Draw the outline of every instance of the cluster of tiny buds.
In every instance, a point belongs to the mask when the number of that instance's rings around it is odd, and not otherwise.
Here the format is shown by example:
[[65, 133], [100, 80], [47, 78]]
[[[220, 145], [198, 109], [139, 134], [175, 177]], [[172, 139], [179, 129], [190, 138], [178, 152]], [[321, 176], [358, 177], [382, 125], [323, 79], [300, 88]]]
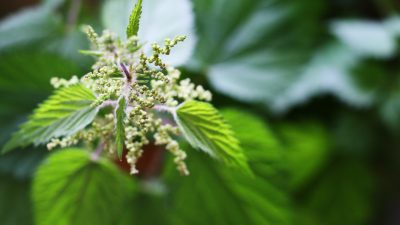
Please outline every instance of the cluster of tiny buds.
[[76, 84], [80, 82], [79, 78], [75, 75], [69, 80], [68, 80], [61, 78], [55, 77], [51, 78], [50, 82], [53, 87], [55, 88], [66, 87]]
[[185, 163], [186, 154], [179, 146], [178, 142], [173, 138], [181, 134], [180, 130], [166, 114], [158, 112], [173, 108], [185, 101], [195, 99], [206, 101], [211, 101], [211, 93], [200, 86], [196, 86], [188, 79], [180, 80], [180, 71], [164, 63], [161, 56], [170, 54], [173, 47], [185, 40], [185, 36], [179, 36], [173, 39], [166, 39], [163, 46], [152, 44], [152, 55], [148, 56], [142, 51], [142, 47], [136, 35], [123, 42], [114, 34], [105, 30], [102, 35], [98, 35], [91, 26], [85, 26], [84, 30], [92, 44], [92, 50], [81, 52], [97, 58], [96, 63], [92, 66], [92, 70], [80, 79], [75, 76], [70, 80], [54, 78], [50, 82], [56, 88], [81, 83], [93, 91], [96, 98], [92, 106], [104, 110], [106, 114], [100, 113], [89, 127], [71, 136], [60, 139], [54, 139], [46, 146], [50, 149], [59, 146], [64, 147], [77, 144], [80, 140], [89, 145], [95, 143], [101, 143], [101, 147], [115, 158], [115, 109], [118, 105], [118, 100], [122, 98], [126, 99], [125, 117], [124, 124], [125, 135], [124, 148], [127, 152], [125, 156], [127, 161], [131, 166], [131, 174], [137, 173], [136, 164], [143, 152], [144, 146], [149, 144], [151, 139], [154, 145], [164, 146], [166, 150], [172, 154], [178, 171], [183, 175], [188, 175], [189, 172]]

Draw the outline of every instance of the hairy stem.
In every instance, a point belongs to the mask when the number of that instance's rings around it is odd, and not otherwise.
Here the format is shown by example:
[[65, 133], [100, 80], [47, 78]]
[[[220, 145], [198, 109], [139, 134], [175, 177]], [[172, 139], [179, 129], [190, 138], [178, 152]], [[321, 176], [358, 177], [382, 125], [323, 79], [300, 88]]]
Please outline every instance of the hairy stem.
[[113, 100], [108, 100], [104, 101], [99, 107], [102, 108], [109, 106], [111, 106], [115, 107], [117, 105], [117, 101]]
[[132, 78], [132, 77], [126, 66], [122, 63], [120, 63], [120, 67], [126, 77], [126, 78], [129, 84], [131, 82]]
[[105, 145], [105, 142], [101, 141], [99, 145], [97, 146], [96, 150], [92, 153], [91, 158], [93, 161], [97, 161], [99, 158], [101, 154], [104, 149]]
[[158, 111], [163, 111], [167, 112], [172, 113], [176, 110], [176, 107], [172, 107], [164, 105], [156, 105], [152, 108]]

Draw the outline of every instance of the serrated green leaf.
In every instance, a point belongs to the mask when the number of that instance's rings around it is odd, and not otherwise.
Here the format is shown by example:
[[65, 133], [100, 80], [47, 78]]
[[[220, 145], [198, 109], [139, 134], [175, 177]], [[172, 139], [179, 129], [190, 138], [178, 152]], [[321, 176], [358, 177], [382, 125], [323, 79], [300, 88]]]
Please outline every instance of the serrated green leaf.
[[142, 0], [138, 0], [131, 14], [129, 19], [129, 23], [126, 29], [126, 34], [128, 38], [132, 36], [134, 36], [138, 34], [139, 27], [140, 23], [140, 19], [142, 11]]
[[124, 123], [125, 115], [126, 101], [124, 97], [123, 97], [119, 100], [118, 104], [118, 108], [116, 110], [116, 141], [117, 151], [119, 159], [122, 159], [123, 149], [125, 137], [125, 130]]
[[43, 144], [56, 137], [66, 136], [71, 135], [82, 129], [90, 123], [91, 123], [98, 111], [98, 108], [91, 106], [92, 102], [96, 99], [91, 91], [82, 85], [74, 85], [72, 86], [63, 88], [56, 90], [54, 95], [53, 95], [36, 109], [33, 115], [29, 119], [29, 121], [22, 125], [19, 131], [13, 134], [12, 139], [3, 147], [3, 153], [11, 150], [19, 146], [23, 147], [33, 143], [35, 145]]
[[190, 100], [192, 101], [187, 101], [180, 105], [175, 114], [175, 119], [187, 140], [195, 148], [199, 148], [213, 157], [221, 160], [227, 164], [241, 168], [249, 172], [249, 169], [245, 155], [239, 145], [238, 141], [235, 137], [233, 132], [219, 113], [212, 105], [208, 103]]
[[103, 225], [118, 224], [119, 219], [119, 215], [125, 205], [125, 199], [130, 197], [133, 192], [134, 185], [133, 181], [123, 174], [113, 165], [104, 159], [97, 161], [93, 161], [88, 153], [79, 149], [65, 149], [50, 156], [46, 162], [38, 169], [33, 184], [33, 196], [36, 225], [80, 224], [94, 224]]

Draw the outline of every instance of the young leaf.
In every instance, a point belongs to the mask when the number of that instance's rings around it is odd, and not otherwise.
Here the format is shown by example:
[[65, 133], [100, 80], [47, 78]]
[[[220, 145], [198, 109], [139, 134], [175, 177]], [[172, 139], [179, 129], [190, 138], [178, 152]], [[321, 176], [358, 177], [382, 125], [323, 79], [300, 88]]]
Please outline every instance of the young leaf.
[[142, 11], [142, 0], [138, 0], [131, 14], [129, 19], [129, 23], [126, 29], [126, 33], [128, 38], [132, 36], [133, 36], [137, 35], [139, 28], [140, 19]]
[[119, 216], [125, 205], [125, 199], [128, 199], [134, 191], [133, 181], [126, 176], [120, 173], [116, 167], [104, 159], [103, 160], [93, 161], [88, 153], [79, 149], [68, 149], [52, 154], [44, 164], [37, 171], [33, 184], [33, 196], [36, 224], [41, 225], [66, 224], [94, 224], [101, 225], [118, 224]]
[[175, 115], [175, 119], [186, 138], [193, 147], [199, 148], [214, 157], [221, 160], [229, 165], [237, 166], [249, 172], [249, 169], [246, 158], [241, 149], [238, 141], [235, 137], [230, 127], [225, 122], [223, 118], [215, 108], [208, 103], [193, 101], [185, 101], [178, 109]]
[[124, 125], [125, 113], [126, 101], [124, 97], [123, 97], [119, 100], [118, 107], [116, 110], [116, 141], [117, 151], [119, 159], [121, 159], [122, 158], [123, 148], [125, 137]]
[[91, 123], [98, 111], [98, 108], [91, 105], [95, 97], [91, 91], [82, 85], [75, 85], [57, 90], [54, 95], [53, 95], [36, 109], [34, 113], [25, 124], [23, 124], [18, 132], [14, 133], [11, 140], [4, 146], [3, 153], [7, 152], [19, 146], [23, 147], [32, 143], [36, 145], [42, 144], [47, 142], [52, 138], [71, 135], [82, 129], [90, 123]]

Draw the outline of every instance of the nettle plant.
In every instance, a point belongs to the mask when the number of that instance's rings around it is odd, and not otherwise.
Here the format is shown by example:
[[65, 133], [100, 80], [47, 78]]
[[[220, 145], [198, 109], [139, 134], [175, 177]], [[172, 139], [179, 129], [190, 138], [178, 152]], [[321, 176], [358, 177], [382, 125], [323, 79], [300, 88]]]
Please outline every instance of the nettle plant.
[[219, 113], [209, 102], [213, 96], [200, 85], [196, 86], [188, 79], [180, 80], [180, 71], [164, 63], [161, 56], [170, 54], [173, 47], [184, 40], [185, 36], [179, 36], [173, 39], [166, 39], [164, 46], [152, 44], [152, 56], [147, 56], [142, 49], [143, 45], [137, 36], [141, 11], [141, 1], [138, 2], [132, 12], [126, 32], [127, 40], [123, 41], [113, 33], [107, 30], [100, 36], [88, 25], [84, 29], [94, 49], [81, 52], [96, 57], [92, 70], [80, 79], [75, 76], [68, 80], [56, 78], [51, 79], [51, 84], [58, 90], [37, 108], [29, 119], [4, 147], [3, 152], [7, 152], [17, 147], [22, 147], [32, 144], [36, 145], [47, 144], [47, 149], [62, 148], [80, 144], [92, 151], [91, 160], [97, 161], [103, 154], [112, 159], [126, 160], [130, 165], [131, 174], [138, 173], [136, 165], [144, 150], [144, 146], [150, 143], [162, 146], [173, 155], [177, 170], [183, 175], [188, 175], [189, 171], [185, 163], [186, 153], [178, 144], [178, 140], [181, 135], [194, 147], [201, 150], [231, 166], [237, 167], [246, 172], [250, 171], [245, 157], [234, 134]]

